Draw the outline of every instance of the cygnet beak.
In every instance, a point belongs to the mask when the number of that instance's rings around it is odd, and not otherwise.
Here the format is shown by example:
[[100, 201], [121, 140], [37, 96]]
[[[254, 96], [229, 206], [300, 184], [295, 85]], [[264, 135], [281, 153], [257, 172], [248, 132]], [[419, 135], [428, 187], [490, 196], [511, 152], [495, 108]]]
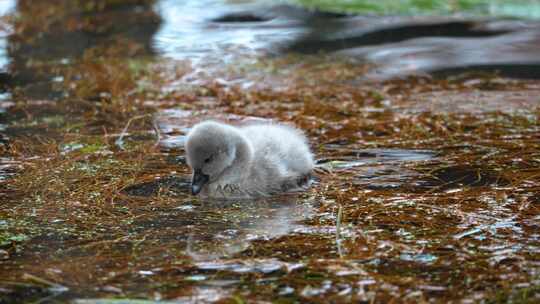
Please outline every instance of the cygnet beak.
[[193, 195], [197, 195], [202, 189], [202, 188], [209, 180], [209, 176], [204, 174], [201, 169], [198, 169], [194, 171], [191, 188], [191, 191]]

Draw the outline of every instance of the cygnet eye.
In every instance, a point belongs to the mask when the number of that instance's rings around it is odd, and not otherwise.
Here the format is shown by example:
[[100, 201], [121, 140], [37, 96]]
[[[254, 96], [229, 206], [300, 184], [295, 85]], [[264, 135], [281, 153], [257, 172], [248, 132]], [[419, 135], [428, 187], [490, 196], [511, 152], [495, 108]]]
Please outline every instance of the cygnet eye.
[[204, 161], [204, 163], [209, 163], [211, 161], [211, 157], [207, 157]]

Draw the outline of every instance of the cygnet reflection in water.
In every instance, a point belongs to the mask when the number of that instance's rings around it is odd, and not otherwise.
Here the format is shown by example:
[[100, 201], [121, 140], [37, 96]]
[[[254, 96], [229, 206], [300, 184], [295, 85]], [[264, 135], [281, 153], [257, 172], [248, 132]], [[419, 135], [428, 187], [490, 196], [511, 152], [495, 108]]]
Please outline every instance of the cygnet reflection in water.
[[201, 204], [195, 204], [193, 209], [179, 215], [183, 217], [187, 216], [196, 218], [194, 224], [189, 227], [183, 237], [187, 235], [186, 253], [195, 261], [208, 261], [233, 256], [247, 249], [253, 241], [274, 239], [294, 233], [298, 230], [302, 231], [310, 229], [304, 223], [315, 216], [315, 207], [318, 203], [310, 199], [299, 201], [295, 195], [278, 195], [270, 198], [243, 200], [208, 200]]
[[312, 155], [307, 144], [307, 140], [301, 131], [289, 126], [274, 124], [253, 124], [237, 127], [214, 121], [205, 121], [194, 126], [187, 136], [186, 146], [187, 162], [193, 172], [191, 189], [193, 194], [211, 198], [243, 198], [264, 197], [279, 193], [295, 191], [309, 185], [310, 179], [314, 164]]

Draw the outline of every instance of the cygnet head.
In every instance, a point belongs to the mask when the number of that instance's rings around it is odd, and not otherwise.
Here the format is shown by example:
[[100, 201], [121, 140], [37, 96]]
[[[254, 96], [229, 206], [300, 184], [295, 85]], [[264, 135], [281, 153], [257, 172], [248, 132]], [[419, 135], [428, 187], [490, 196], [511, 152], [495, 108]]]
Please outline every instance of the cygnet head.
[[236, 151], [236, 145], [238, 141], [238, 136], [236, 131], [233, 127], [213, 121], [208, 121], [196, 125], [188, 134], [186, 144], [187, 163], [193, 169], [192, 189], [192, 194], [195, 195], [201, 191], [204, 185], [219, 178], [223, 171], [231, 165], [235, 159]]

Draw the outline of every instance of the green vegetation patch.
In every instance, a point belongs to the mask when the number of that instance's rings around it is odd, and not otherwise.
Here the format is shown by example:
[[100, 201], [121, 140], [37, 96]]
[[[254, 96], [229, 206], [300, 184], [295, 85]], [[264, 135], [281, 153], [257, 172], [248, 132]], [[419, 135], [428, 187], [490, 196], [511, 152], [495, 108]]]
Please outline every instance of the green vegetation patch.
[[294, 1], [304, 6], [325, 10], [342, 12], [366, 14], [388, 14], [392, 15], [396, 14], [409, 15], [447, 15], [458, 14], [478, 16], [519, 17], [524, 18], [540, 18], [540, 2], [536, 0], [509, 1], [505, 0], [467, 0], [449, 1], [427, 0], [404, 0], [400, 1], [384, 0], [339, 0], [335, 1], [321, 0], [296, 0]]

